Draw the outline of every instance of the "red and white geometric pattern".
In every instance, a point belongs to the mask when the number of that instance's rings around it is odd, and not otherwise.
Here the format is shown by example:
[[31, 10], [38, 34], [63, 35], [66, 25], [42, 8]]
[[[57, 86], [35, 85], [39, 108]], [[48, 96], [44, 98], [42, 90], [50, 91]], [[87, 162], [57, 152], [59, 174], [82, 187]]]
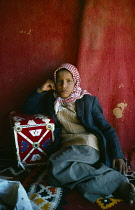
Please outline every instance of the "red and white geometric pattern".
[[53, 132], [54, 130], [54, 120], [51, 118], [43, 114], [29, 115], [24, 114], [20, 112], [11, 112], [10, 114], [11, 126], [12, 126], [15, 143], [17, 155], [18, 164], [22, 166], [22, 167], [27, 164], [31, 164], [31, 165], [39, 163], [45, 163], [45, 162], [47, 158], [46, 153], [46, 149], [54, 140]]

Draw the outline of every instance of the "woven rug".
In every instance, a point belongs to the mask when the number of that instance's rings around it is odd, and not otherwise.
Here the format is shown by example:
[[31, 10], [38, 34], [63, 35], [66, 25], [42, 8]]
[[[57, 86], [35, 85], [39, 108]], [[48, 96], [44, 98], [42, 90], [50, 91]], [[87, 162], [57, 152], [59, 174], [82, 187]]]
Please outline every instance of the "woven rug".
[[[47, 174], [46, 166], [45, 165], [41, 165], [39, 166], [32, 166], [25, 169], [20, 168], [16, 167], [10, 167], [3, 169], [0, 170], [0, 178], [7, 179], [14, 181], [20, 181], [21, 183], [24, 187], [28, 195], [29, 199], [33, 201], [41, 210], [76, 210], [74, 209], [79, 210], [83, 209], [88, 210], [97, 210], [104, 209], [117, 210], [121, 210], [126, 209], [131, 210], [135, 209], [135, 202], [132, 206], [126, 203], [122, 200], [117, 198], [100, 198], [93, 204], [92, 204], [84, 198], [83, 197], [80, 193], [75, 190], [70, 191], [64, 188], [58, 187], [48, 186], [46, 182]], [[128, 176], [130, 180], [134, 183], [135, 179], [135, 173], [131, 171], [129, 171]], [[5, 210], [4, 205], [1, 209]]]

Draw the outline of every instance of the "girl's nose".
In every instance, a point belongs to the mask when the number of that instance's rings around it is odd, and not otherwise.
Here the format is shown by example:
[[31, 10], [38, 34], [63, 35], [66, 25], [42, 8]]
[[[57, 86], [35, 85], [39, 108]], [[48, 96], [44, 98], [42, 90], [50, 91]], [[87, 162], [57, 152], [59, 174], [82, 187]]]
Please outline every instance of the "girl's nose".
[[67, 83], [66, 85], [66, 81], [63, 81], [62, 86], [65, 87], [66, 87]]

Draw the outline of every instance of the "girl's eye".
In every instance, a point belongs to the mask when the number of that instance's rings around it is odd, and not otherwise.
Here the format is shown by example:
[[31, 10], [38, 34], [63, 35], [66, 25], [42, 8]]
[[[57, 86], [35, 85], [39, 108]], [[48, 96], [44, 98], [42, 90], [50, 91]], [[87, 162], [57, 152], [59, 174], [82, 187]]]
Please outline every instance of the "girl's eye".
[[[57, 80], [56, 83], [62, 83], [62, 80]], [[67, 82], [74, 82], [71, 80], [67, 80]]]
[[68, 83], [73, 82], [72, 80], [67, 80]]

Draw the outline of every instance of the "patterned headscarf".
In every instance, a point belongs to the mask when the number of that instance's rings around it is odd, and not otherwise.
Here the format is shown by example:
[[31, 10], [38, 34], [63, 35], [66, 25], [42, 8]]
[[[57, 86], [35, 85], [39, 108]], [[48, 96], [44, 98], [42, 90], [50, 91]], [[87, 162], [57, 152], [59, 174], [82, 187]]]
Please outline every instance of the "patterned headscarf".
[[67, 63], [62, 64], [59, 68], [58, 67], [54, 73], [54, 80], [56, 83], [56, 76], [57, 72], [61, 69], [66, 69], [72, 74], [75, 84], [75, 85], [70, 95], [66, 98], [62, 98], [57, 95], [56, 91], [55, 90], [54, 95], [56, 99], [54, 107], [55, 111], [56, 114], [59, 111], [62, 104], [69, 104], [76, 101], [76, 99], [82, 98], [83, 96], [83, 95], [87, 94], [91, 95], [90, 94], [87, 90], [82, 90], [80, 86], [80, 83], [81, 81], [79, 73], [77, 69], [74, 65]]

